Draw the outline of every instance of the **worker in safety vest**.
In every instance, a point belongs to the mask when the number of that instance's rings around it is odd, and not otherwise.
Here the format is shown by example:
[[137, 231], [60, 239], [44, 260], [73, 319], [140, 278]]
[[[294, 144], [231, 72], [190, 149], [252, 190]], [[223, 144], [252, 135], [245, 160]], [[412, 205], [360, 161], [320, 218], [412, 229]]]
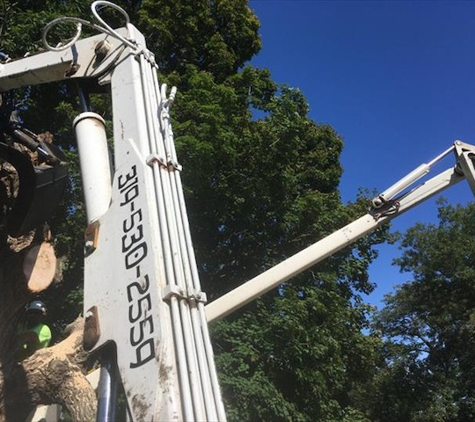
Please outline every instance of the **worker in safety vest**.
[[32, 355], [39, 349], [48, 347], [51, 340], [51, 332], [49, 327], [44, 322], [47, 312], [46, 307], [42, 301], [36, 300], [28, 304], [25, 308], [25, 312], [23, 319], [19, 325], [18, 329], [17, 346], [18, 344], [17, 357], [18, 361], [24, 360]]

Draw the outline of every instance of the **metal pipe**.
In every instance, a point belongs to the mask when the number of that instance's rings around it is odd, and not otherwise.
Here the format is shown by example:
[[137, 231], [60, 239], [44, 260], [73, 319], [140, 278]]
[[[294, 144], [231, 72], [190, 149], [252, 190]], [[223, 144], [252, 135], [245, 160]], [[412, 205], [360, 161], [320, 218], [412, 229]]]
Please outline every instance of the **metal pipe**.
[[450, 153], [454, 150], [454, 146], [452, 146], [436, 157], [428, 163], [422, 164], [394, 184], [383, 192], [373, 199], [373, 205], [377, 208], [383, 205], [388, 201], [395, 197], [428, 173], [431, 169], [431, 167]]
[[212, 421], [218, 420], [217, 416], [216, 405], [214, 398], [212, 385], [206, 353], [206, 349], [204, 345], [204, 341], [201, 328], [202, 323], [197, 307], [191, 305], [190, 308], [196, 348], [198, 363], [201, 384], [203, 393], [204, 405], [206, 410], [207, 420]]
[[[189, 382], [187, 373], [188, 373], [182, 327], [177, 298], [172, 295], [170, 305], [174, 330], [177, 358], [180, 363], [178, 367], [179, 376], [183, 401], [183, 407], [186, 420], [192, 420], [192, 404]], [[157, 190], [156, 199], [158, 212], [160, 233], [160, 237], [162, 241], [162, 248], [164, 267], [167, 284], [172, 287], [176, 285], [170, 246], [169, 235], [167, 228], [167, 222], [164, 199], [162, 193], [157, 191], [161, 189], [162, 181], [162, 175], [160, 169], [159, 163], [155, 162], [152, 165], [155, 184]], [[191, 410], [191, 414], [187, 413]]]
[[[167, 184], [167, 175], [158, 161], [154, 159], [148, 163], [151, 166], [154, 184], [154, 194], [157, 208], [159, 228], [163, 257], [166, 282], [172, 289], [180, 284], [177, 279], [177, 275], [175, 270], [176, 264], [174, 257], [173, 241], [170, 232], [170, 221], [168, 206], [169, 188]], [[140, 73], [143, 97], [148, 145], [142, 142], [141, 151], [144, 157], [160, 154], [163, 150], [163, 141], [157, 121], [158, 109], [157, 103], [160, 99], [153, 82], [153, 69], [142, 54], [140, 60]], [[194, 404], [191, 383], [189, 377], [190, 370], [188, 366], [186, 340], [182, 321], [181, 302], [176, 296], [171, 296], [170, 301], [170, 314], [173, 327], [175, 346], [175, 351], [179, 364], [177, 368], [181, 388], [182, 406], [185, 420], [191, 421], [195, 420]]]
[[172, 297], [170, 305], [171, 306], [172, 320], [174, 328], [174, 334], [177, 357], [177, 361], [181, 363], [178, 368], [179, 372], [179, 377], [181, 388], [180, 390], [182, 398], [182, 404], [184, 415], [184, 419], [187, 421], [194, 421], [193, 403], [192, 399], [190, 381], [188, 377], [188, 367], [186, 357], [183, 333], [181, 329], [181, 323], [179, 306], [177, 297]]
[[[184, 416], [185, 420], [190, 421], [194, 420], [191, 393], [191, 389], [188, 376], [188, 367], [186, 359], [185, 347], [180, 312], [177, 298], [172, 296], [170, 302], [170, 309], [173, 327], [177, 360], [181, 363], [177, 366], [180, 383]], [[167, 285], [172, 286], [176, 286], [175, 277], [170, 247], [169, 234], [167, 228], [167, 222], [164, 197], [161, 191], [162, 187], [162, 176], [159, 163], [155, 161], [152, 165], [156, 193], [155, 197], [158, 213], [159, 226], [163, 257], [164, 269], [166, 276]]]
[[[197, 390], [200, 386], [198, 393], [201, 392], [208, 420], [217, 420], [217, 414], [213, 392], [205, 346], [204, 345], [205, 340], [201, 329], [202, 323], [196, 305], [188, 302], [188, 311], [191, 317], [191, 327], [193, 335], [190, 334], [190, 346], [194, 352], [190, 358], [197, 367], [195, 372], [198, 374], [197, 385]], [[197, 265], [190, 260], [190, 248], [192, 250], [189, 234], [186, 230], [187, 222], [183, 220], [184, 215], [186, 218], [186, 212], [183, 208], [184, 204], [180, 199], [179, 190], [180, 192], [179, 171], [170, 172], [171, 191], [176, 220], [179, 246], [181, 253], [183, 272], [186, 288], [189, 294], [195, 290], [192, 267]], [[168, 139], [168, 143], [172, 143], [173, 139]], [[165, 131], [167, 139], [167, 132]]]
[[115, 359], [110, 351], [104, 353], [104, 357], [101, 362], [100, 377], [98, 389], [98, 406], [96, 418], [97, 422], [116, 422], [116, 409], [118, 385], [118, 379]]
[[86, 112], [90, 111], [88, 101], [85, 94], [83, 90], [78, 83], [76, 86], [77, 86], [77, 89], [79, 102], [82, 112]]
[[206, 355], [208, 360], [208, 364], [210, 372], [211, 380], [218, 418], [217, 420], [222, 421], [226, 421], [226, 415], [224, 405], [222, 400], [221, 391], [217, 374], [215, 363], [213, 350], [212, 348], [206, 315], [205, 307], [203, 303], [199, 303], [198, 307], [202, 324], [202, 329], [204, 341], [204, 345], [206, 350]]

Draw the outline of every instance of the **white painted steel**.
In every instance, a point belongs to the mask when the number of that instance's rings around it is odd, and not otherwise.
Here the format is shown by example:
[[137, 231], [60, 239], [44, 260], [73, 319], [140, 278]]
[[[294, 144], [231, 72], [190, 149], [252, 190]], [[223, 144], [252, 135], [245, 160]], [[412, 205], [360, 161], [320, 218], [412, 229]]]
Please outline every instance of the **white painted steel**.
[[471, 188], [473, 194], [475, 197], [475, 173], [474, 158], [473, 154], [469, 153], [463, 153], [463, 158], [465, 162], [466, 168], [464, 172]]
[[[107, 213], [100, 220], [99, 245], [93, 253], [86, 257], [85, 298], [85, 310], [97, 307], [100, 320], [101, 336], [95, 348], [113, 340], [117, 347], [117, 362], [133, 421], [185, 420], [185, 409], [193, 405], [188, 402], [182, 402], [182, 385], [178, 376], [178, 359], [182, 359], [175, 343], [175, 329], [171, 319], [178, 313], [173, 298], [170, 303], [165, 302], [162, 293], [167, 285], [167, 274], [164, 267], [164, 253], [161, 240], [162, 235], [156, 205], [155, 197], [162, 194], [155, 189], [153, 171], [146, 161], [152, 152], [150, 138], [155, 135], [150, 131], [147, 116], [154, 114], [149, 111], [150, 101], [145, 99], [150, 88], [142, 82], [143, 71], [134, 50], [126, 48], [121, 58], [117, 63], [111, 76], [111, 88], [113, 108], [115, 172], [112, 204]], [[139, 31], [129, 32], [129, 36], [145, 47], [145, 41]]]
[[397, 195], [402, 193], [406, 189], [411, 186], [427, 174], [428, 174], [432, 166], [441, 160], [454, 150], [454, 146], [452, 146], [443, 152], [426, 164], [422, 164], [407, 175], [405, 176], [393, 185], [387, 189], [376, 198], [373, 201], [374, 206], [378, 207], [382, 205], [386, 202], [390, 200]]
[[[212, 322], [222, 318], [243, 306], [308, 268], [316, 264], [359, 239], [372, 231], [377, 227], [407, 211], [422, 202], [464, 179], [464, 175], [458, 173], [454, 168], [450, 168], [418, 186], [409, 192], [394, 200], [393, 206], [388, 212], [379, 214], [367, 214], [346, 226], [275, 266], [207, 305], [205, 309], [208, 322]], [[399, 185], [405, 184], [408, 179], [404, 177], [405, 182]]]
[[394, 218], [436, 195], [446, 189], [464, 180], [464, 176], [456, 171], [455, 168], [451, 168], [442, 172], [436, 176], [426, 181], [418, 187], [405, 195], [403, 195], [399, 201], [399, 208], [397, 214], [389, 216], [388, 220]]
[[[173, 138], [167, 110], [173, 99], [166, 98], [166, 86], [160, 87], [156, 78], [156, 68], [151, 53], [144, 51], [143, 53], [120, 61], [113, 73], [111, 80], [114, 110], [115, 155], [122, 158], [117, 161], [130, 164], [140, 163], [145, 195], [141, 200], [136, 199], [137, 205], [147, 202], [147, 212], [143, 212], [151, 222], [143, 227], [157, 229], [150, 233], [150, 246], [157, 250], [149, 260], [156, 259], [155, 267], [160, 269], [160, 277], [153, 283], [156, 287], [150, 296], [148, 310], [159, 315], [154, 321], [161, 327], [157, 335], [156, 351], [167, 345], [165, 353], [156, 353], [156, 362], [171, 368], [169, 384], [179, 389], [179, 394], [174, 393], [162, 382], [148, 386], [149, 392], [141, 391], [142, 397], [148, 397], [142, 402], [150, 402], [151, 391], [156, 391], [157, 402], [150, 411], [159, 421], [176, 417], [186, 420], [225, 420], [224, 412], [214, 365], [209, 365], [211, 346], [208, 331], [202, 327], [207, 324], [204, 312], [199, 312], [196, 296], [203, 296], [196, 287], [200, 284], [193, 277], [197, 272], [194, 258], [187, 220], [184, 228], [184, 204], [176, 157], [172, 160]], [[137, 395], [137, 379], [130, 369], [119, 363], [119, 367], [126, 391]], [[182, 405], [179, 409], [170, 406], [165, 399], [165, 392], [179, 398]], [[106, 326], [105, 331], [120, 348], [128, 340], [116, 338], [113, 327]], [[134, 150], [121, 151], [123, 139], [128, 140]], [[132, 402], [132, 411], [136, 420], [145, 419], [142, 413], [138, 418]], [[107, 309], [107, 314], [121, 314], [120, 308], [114, 305], [115, 313]], [[153, 374], [157, 367], [151, 360], [147, 364]], [[137, 45], [145, 46], [143, 39], [137, 39]], [[103, 317], [100, 324], [108, 324], [107, 317]], [[172, 336], [165, 336], [163, 332], [173, 332]], [[108, 340], [104, 334], [100, 344]], [[129, 80], [125, 84], [126, 74]]]
[[84, 194], [86, 205], [86, 210], [88, 223], [95, 221], [107, 211], [110, 205], [112, 192], [111, 170], [104, 119], [98, 114], [90, 112], [85, 112], [76, 117], [73, 123], [77, 141]]
[[282, 283], [296, 275], [307, 269], [360, 238], [374, 230], [379, 224], [372, 215], [367, 214], [357, 220], [325, 238], [280, 263], [212, 302], [205, 307], [207, 318], [209, 323], [222, 318], [254, 300], [263, 294], [277, 287]]
[[[78, 78], [98, 78], [109, 71], [123, 52], [124, 46], [118, 39], [106, 34], [101, 34], [77, 41], [74, 46], [62, 51], [49, 51], [0, 65], [0, 92], [6, 91], [24, 86]], [[110, 53], [98, 64], [94, 46], [105, 40], [111, 44]], [[123, 36], [128, 36], [128, 28], [118, 28], [117, 33]]]
[[422, 164], [395, 184], [390, 187], [377, 197], [380, 198], [385, 202], [391, 200], [394, 196], [398, 194], [409, 186], [410, 186], [425, 175], [430, 171], [430, 165], [426, 164]]
[[474, 196], [475, 196], [475, 151], [465, 151], [460, 154], [460, 164], [463, 171], [471, 189]]

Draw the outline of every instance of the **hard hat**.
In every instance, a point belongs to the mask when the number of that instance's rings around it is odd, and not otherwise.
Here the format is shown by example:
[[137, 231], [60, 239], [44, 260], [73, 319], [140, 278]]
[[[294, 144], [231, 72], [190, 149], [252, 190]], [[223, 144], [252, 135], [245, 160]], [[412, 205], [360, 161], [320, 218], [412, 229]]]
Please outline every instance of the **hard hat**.
[[31, 302], [26, 306], [26, 312], [38, 312], [42, 314], [44, 316], [46, 316], [46, 312], [47, 312], [45, 304], [41, 301], [40, 300], [36, 300]]

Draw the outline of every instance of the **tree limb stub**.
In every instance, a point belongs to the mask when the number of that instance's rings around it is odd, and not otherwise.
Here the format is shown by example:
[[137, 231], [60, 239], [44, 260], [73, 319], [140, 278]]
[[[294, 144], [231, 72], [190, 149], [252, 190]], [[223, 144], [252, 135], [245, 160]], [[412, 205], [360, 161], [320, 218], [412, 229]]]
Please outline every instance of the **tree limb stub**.
[[26, 251], [23, 261], [23, 272], [27, 281], [28, 289], [34, 294], [46, 289], [50, 285], [54, 278], [56, 270], [56, 256], [52, 245], [48, 242], [43, 242], [39, 245], [36, 245]]
[[73, 324], [68, 327], [69, 334], [66, 339], [52, 347], [40, 350], [20, 364], [12, 365], [9, 371], [4, 370], [0, 376], [0, 401], [0, 420], [5, 422], [23, 420], [36, 405], [60, 404], [66, 408], [74, 421], [95, 420], [97, 405], [95, 392], [81, 369], [85, 364], [88, 354], [82, 349], [83, 322], [82, 318], [78, 318]]

